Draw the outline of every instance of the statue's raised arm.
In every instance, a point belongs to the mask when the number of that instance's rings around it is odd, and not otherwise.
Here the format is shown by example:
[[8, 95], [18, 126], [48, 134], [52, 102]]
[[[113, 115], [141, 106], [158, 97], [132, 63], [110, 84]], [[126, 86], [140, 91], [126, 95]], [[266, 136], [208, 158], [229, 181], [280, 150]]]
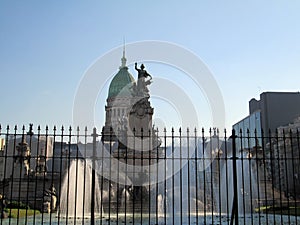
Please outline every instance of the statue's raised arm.
[[140, 69], [138, 69], [137, 64], [138, 63], [135, 63], [135, 71], [136, 69], [139, 73]]

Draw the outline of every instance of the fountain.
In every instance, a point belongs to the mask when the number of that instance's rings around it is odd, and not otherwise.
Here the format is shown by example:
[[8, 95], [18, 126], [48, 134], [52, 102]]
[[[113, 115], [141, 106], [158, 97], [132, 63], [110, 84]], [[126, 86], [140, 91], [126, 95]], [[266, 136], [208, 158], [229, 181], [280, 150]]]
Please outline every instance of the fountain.
[[[253, 199], [258, 199], [257, 186], [257, 174], [255, 165], [255, 161], [250, 159], [248, 153], [244, 151], [240, 151], [239, 159], [236, 162], [238, 170], [237, 171], [237, 176], [238, 202], [238, 210], [239, 214], [253, 213], [253, 208], [254, 204]], [[223, 162], [223, 164], [220, 169], [221, 177], [220, 183], [221, 195], [219, 198], [216, 198], [218, 209], [219, 212], [226, 213], [231, 213], [231, 209], [233, 202], [234, 193], [233, 182], [233, 171], [232, 160], [227, 160], [227, 162]], [[227, 157], [231, 159], [231, 156]]]
[[[190, 143], [182, 143], [180, 148], [184, 152], [187, 145], [197, 147], [192, 156], [184, 163], [184, 159], [187, 155], [179, 159], [177, 155], [169, 156], [179, 150], [176, 142], [172, 147], [165, 147], [167, 157], [166, 161], [157, 167], [157, 171], [151, 171], [152, 178], [143, 182], [143, 186], [134, 186], [131, 179], [135, 178], [134, 174], [129, 176], [119, 170], [120, 166], [111, 165], [111, 174], [118, 174], [119, 183], [101, 177], [101, 185], [97, 178], [95, 183], [96, 191], [95, 197], [96, 203], [95, 212], [102, 216], [95, 219], [105, 224], [129, 223], [140, 224], [175, 224], [212, 223], [227, 224], [230, 219], [233, 201], [233, 178], [232, 157], [230, 151], [225, 154], [220, 151], [223, 143], [216, 143], [204, 144], [199, 140], [197, 146]], [[90, 197], [92, 165], [87, 161], [79, 160], [71, 161], [68, 171], [65, 175], [61, 194], [60, 213], [61, 217], [90, 217]], [[257, 163], [248, 151], [239, 151], [238, 160], [236, 161], [238, 170], [237, 181], [239, 203], [238, 208], [241, 220], [248, 221], [255, 219], [253, 216], [255, 203], [252, 201], [259, 197], [257, 191]], [[165, 173], [173, 174], [160, 182], [151, 182], [159, 179], [159, 173], [165, 178]], [[106, 164], [98, 163], [98, 172], [103, 168], [108, 168]], [[228, 149], [230, 149], [230, 142], [226, 142]], [[176, 167], [182, 168], [176, 172]], [[142, 194], [143, 187], [146, 192]], [[262, 220], [267, 218], [258, 217]]]
[[95, 214], [99, 214], [102, 213], [101, 198], [101, 193], [99, 183], [96, 175], [95, 184], [95, 196], [91, 196], [92, 172], [91, 164], [87, 161], [81, 160], [72, 160], [69, 168], [66, 172], [63, 182], [61, 190], [60, 199], [60, 209], [59, 214], [63, 217], [89, 217], [91, 210], [91, 198], [93, 197], [95, 200]]

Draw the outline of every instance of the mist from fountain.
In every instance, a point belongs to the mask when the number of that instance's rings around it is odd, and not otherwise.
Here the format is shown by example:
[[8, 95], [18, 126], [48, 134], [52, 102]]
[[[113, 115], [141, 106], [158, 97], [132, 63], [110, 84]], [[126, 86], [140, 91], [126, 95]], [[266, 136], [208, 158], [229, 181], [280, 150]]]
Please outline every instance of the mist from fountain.
[[95, 214], [99, 215], [102, 211], [101, 202], [101, 193], [97, 175], [95, 181], [95, 195], [91, 196], [92, 175], [92, 171], [91, 162], [82, 160], [72, 160], [63, 180], [60, 196], [60, 209], [59, 214], [63, 217], [89, 217], [91, 212], [91, 202], [92, 196], [95, 200]]
[[124, 188], [121, 195], [121, 208], [124, 212], [125, 211], [125, 207], [128, 207], [130, 201], [131, 201], [130, 197], [131, 198], [129, 191], [125, 188]]
[[[225, 143], [217, 138], [211, 137], [205, 146], [199, 141], [197, 148], [197, 169], [194, 159], [184, 165], [179, 172], [165, 182], [158, 183], [157, 204], [158, 212], [160, 215], [165, 213], [172, 217], [176, 214], [191, 214], [195, 213], [226, 214], [231, 214], [234, 194], [233, 171], [231, 152], [228, 152], [225, 160], [223, 151]], [[253, 212], [254, 199], [258, 199], [257, 168], [256, 161], [249, 157], [249, 152], [244, 151], [240, 151], [236, 161], [237, 169], [238, 208], [240, 214]], [[174, 160], [173, 165], [182, 163], [178, 160]], [[165, 168], [161, 168], [162, 170], [166, 169], [172, 171], [172, 166]], [[228, 146], [231, 143], [227, 142]], [[164, 210], [166, 206], [168, 209]]]
[[[237, 170], [237, 179], [238, 201], [238, 210], [239, 214], [249, 213], [253, 211], [253, 204], [252, 200], [258, 198], [257, 185], [257, 171], [255, 161], [250, 159], [248, 152], [240, 151], [239, 159], [236, 160]], [[220, 198], [216, 198], [218, 209], [219, 212], [226, 213], [231, 213], [233, 202], [234, 194], [233, 173], [233, 169], [232, 160], [226, 160], [226, 161], [221, 168], [220, 172], [221, 174], [220, 189], [222, 190]], [[231, 156], [227, 157], [231, 159]]]
[[164, 202], [162, 194], [159, 194], [157, 197], [157, 210], [158, 216], [161, 216], [159, 217], [163, 216], [164, 212]]

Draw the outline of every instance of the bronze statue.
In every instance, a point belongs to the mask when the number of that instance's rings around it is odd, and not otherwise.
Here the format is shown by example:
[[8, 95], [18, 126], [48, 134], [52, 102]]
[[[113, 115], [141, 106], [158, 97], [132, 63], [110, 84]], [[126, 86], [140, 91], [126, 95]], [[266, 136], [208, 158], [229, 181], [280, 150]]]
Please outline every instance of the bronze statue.
[[[138, 72], [138, 78], [136, 90], [137, 92], [137, 96], [149, 96], [149, 91], [147, 87], [147, 86], [151, 84], [152, 77], [145, 69], [144, 71], [145, 66], [143, 64], [140, 66], [140, 70], [137, 66], [137, 63], [135, 63], [135, 68]], [[150, 79], [148, 80], [145, 79], [148, 77], [150, 77]]]

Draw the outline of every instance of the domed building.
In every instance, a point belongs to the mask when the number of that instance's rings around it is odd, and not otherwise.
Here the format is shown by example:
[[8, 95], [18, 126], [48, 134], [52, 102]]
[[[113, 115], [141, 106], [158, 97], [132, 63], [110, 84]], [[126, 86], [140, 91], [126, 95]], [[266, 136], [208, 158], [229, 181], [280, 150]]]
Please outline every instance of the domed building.
[[[149, 100], [150, 96], [147, 86], [151, 84], [152, 77], [144, 68], [144, 64], [141, 65], [140, 70], [135, 64], [135, 68], [138, 72], [138, 78], [136, 82], [134, 77], [130, 74], [126, 65], [125, 50], [123, 50], [123, 56], [121, 59], [121, 65], [118, 72], [113, 78], [109, 86], [107, 101], [105, 108], [106, 113], [105, 124], [103, 128], [103, 135], [102, 140], [108, 142], [119, 142], [119, 148], [128, 148], [126, 149], [136, 150], [140, 148], [142, 144], [140, 141], [141, 137], [153, 137], [154, 133], [152, 125], [153, 108], [152, 108]], [[152, 143], [146, 145], [152, 147]], [[146, 78], [150, 77], [150, 79]]]
[[105, 121], [105, 125], [103, 129], [103, 135], [104, 140], [109, 140], [107, 141], [115, 140], [116, 132], [120, 129], [121, 123], [124, 123], [124, 119], [128, 117], [129, 112], [130, 108], [127, 107], [132, 103], [133, 92], [132, 88], [135, 83], [133, 76], [128, 72], [128, 68], [126, 65], [125, 51], [123, 49], [123, 56], [121, 60], [121, 65], [117, 74], [113, 78], [110, 84], [108, 94], [107, 101], [107, 105], [105, 106], [106, 116]]

